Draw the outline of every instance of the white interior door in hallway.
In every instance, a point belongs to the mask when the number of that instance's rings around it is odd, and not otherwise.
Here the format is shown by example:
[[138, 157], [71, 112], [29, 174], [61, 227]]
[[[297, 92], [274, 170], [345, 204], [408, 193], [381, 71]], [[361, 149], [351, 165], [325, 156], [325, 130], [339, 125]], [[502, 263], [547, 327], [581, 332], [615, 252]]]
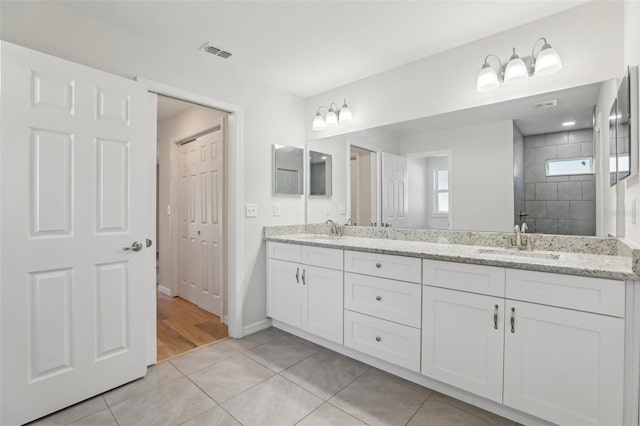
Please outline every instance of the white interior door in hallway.
[[220, 317], [223, 313], [224, 251], [223, 213], [224, 197], [223, 187], [224, 175], [224, 137], [223, 120], [212, 131], [180, 146], [180, 196], [179, 256], [178, 267], [180, 280], [179, 295], [206, 310]]
[[146, 247], [145, 240], [152, 237], [155, 224], [153, 168], [156, 147], [148, 136], [148, 104], [146, 87], [138, 83], [2, 41], [1, 152], [1, 238], [0, 335], [1, 351], [0, 376], [0, 425], [22, 424], [143, 376], [146, 372], [146, 295], [153, 287], [153, 248]]
[[382, 216], [383, 226], [406, 227], [407, 223], [408, 182], [407, 159], [404, 157], [384, 152], [382, 154]]

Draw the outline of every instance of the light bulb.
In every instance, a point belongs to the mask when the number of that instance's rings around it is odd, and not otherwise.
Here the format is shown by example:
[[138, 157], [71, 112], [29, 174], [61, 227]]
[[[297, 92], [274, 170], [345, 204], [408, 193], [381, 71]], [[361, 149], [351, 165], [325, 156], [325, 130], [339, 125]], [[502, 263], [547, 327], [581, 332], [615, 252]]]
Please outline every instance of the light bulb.
[[319, 111], [318, 111], [316, 115], [314, 117], [312, 124], [312, 129], [315, 131], [323, 130], [326, 126], [324, 118], [322, 116]]
[[486, 92], [495, 89], [499, 86], [499, 80], [498, 76], [496, 72], [489, 64], [485, 62], [480, 71], [478, 75], [477, 82], [477, 92]]
[[525, 63], [517, 54], [513, 48], [513, 54], [510, 59], [505, 69], [504, 79], [505, 83], [510, 83], [515, 81], [522, 80], [528, 78], [528, 71], [527, 67]]
[[352, 120], [352, 114], [350, 109], [346, 103], [346, 100], [345, 100], [342, 107], [339, 111], [339, 115], [338, 118], [340, 123], [347, 122]]
[[550, 46], [549, 44], [545, 44], [540, 52], [536, 58], [535, 57], [534, 74], [536, 76], [545, 76], [550, 75], [559, 71], [562, 67], [562, 63], [559, 55], [557, 51]]

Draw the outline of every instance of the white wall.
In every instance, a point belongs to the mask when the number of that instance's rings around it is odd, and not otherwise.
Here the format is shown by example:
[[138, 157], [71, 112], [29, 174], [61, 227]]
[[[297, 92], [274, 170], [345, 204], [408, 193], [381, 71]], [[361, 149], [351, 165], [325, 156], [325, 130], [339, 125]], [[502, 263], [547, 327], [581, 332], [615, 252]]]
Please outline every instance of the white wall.
[[[623, 64], [623, 25], [622, 4], [616, 1], [602, 2], [595, 1], [567, 11], [391, 70], [329, 91], [306, 99], [306, 126], [308, 139], [327, 136], [464, 109], [601, 81], [620, 76]], [[487, 54], [495, 53], [505, 61], [509, 58], [513, 46], [523, 55], [530, 55], [532, 46], [536, 39], [545, 36], [562, 57], [563, 69], [553, 76], [531, 79], [511, 85], [506, 85], [487, 93], [478, 93], [475, 86], [477, 75]], [[311, 131], [312, 118], [318, 107], [347, 98], [353, 113], [353, 121], [321, 132]], [[629, 21], [632, 26], [637, 26], [637, 12]]]
[[[624, 14], [624, 61], [625, 65], [635, 66], [640, 65], [640, 3], [636, 0], [626, 0], [623, 2]], [[638, 176], [625, 179], [624, 188], [624, 214], [625, 240], [634, 244], [640, 245], [640, 219], [636, 210], [636, 217], [632, 219], [633, 205], [637, 201], [640, 196], [640, 180]], [[640, 124], [640, 108], [635, 113], [635, 123]], [[636, 126], [636, 142], [638, 139], [638, 126]], [[636, 155], [635, 160], [640, 162], [640, 156]], [[637, 91], [640, 98], [640, 86]]]
[[494, 231], [510, 232], [513, 227], [513, 210], [514, 202], [513, 179], [513, 123], [510, 119], [476, 126], [446, 130], [441, 132], [413, 135], [402, 139], [399, 143], [403, 155], [424, 152], [451, 150], [451, 163], [452, 199], [451, 215], [452, 229], [459, 230]]
[[[243, 169], [242, 194], [228, 194], [233, 198], [242, 196], [242, 202], [258, 203], [258, 218], [243, 219], [241, 274], [245, 326], [264, 320], [266, 316], [265, 301], [265, 245], [263, 241], [263, 225], [302, 223], [304, 216], [304, 198], [279, 198], [271, 195], [271, 145], [275, 143], [303, 147], [305, 138], [304, 101], [299, 97], [240, 75], [222, 61], [206, 56], [194, 46], [193, 51], [180, 51], [158, 46], [154, 41], [86, 17], [76, 15], [59, 2], [2, 2], [2, 12], [0, 18], [1, 39], [112, 73], [128, 77], [138, 76], [239, 106], [243, 109]], [[281, 217], [273, 217], [271, 204], [276, 200], [281, 203]]]
[[[176, 202], [175, 190], [172, 198], [171, 167], [172, 169], [171, 154], [176, 152], [176, 143], [211, 128], [218, 118], [226, 119], [229, 113], [199, 106], [195, 106], [158, 124], [157, 136], [158, 140], [159, 173], [158, 186], [158, 237], [159, 259], [158, 284], [167, 289], [171, 290], [173, 283], [177, 285], [173, 280], [172, 272], [176, 259], [172, 256], [171, 231], [176, 224], [171, 224], [171, 217], [166, 208]], [[175, 213], [178, 205], [174, 204], [173, 209]]]

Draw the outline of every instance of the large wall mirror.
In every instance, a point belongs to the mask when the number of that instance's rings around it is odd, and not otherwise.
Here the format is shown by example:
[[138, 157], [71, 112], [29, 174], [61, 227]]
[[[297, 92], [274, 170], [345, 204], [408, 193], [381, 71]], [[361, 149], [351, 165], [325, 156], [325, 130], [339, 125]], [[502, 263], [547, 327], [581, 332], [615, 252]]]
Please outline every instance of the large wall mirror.
[[[333, 160], [334, 193], [329, 200], [307, 199], [307, 223], [321, 223], [329, 219], [342, 223], [410, 228], [512, 232], [515, 224], [527, 223], [529, 232], [576, 235], [616, 235], [615, 223], [605, 220], [606, 212], [616, 210], [616, 190], [610, 187], [610, 153], [623, 148], [609, 140], [608, 117], [618, 92], [619, 81], [612, 80], [410, 121], [306, 142], [308, 151], [331, 153]], [[594, 110], [604, 125], [595, 132]]]
[[299, 195], [303, 194], [304, 186], [304, 149], [290, 146], [278, 145], [273, 144], [273, 194]]

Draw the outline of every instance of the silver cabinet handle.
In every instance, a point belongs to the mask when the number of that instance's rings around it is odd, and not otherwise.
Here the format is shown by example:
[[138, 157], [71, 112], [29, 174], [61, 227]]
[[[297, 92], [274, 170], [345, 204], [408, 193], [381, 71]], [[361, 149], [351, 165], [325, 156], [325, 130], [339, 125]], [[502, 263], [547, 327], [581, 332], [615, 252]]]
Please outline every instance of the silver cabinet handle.
[[380, 296], [376, 296], [376, 300], [379, 301], [381, 301], [382, 297]]
[[511, 329], [511, 333], [515, 333], [515, 308], [512, 307], [511, 310], [511, 317], [510, 321]]
[[143, 246], [142, 242], [136, 241], [130, 246], [128, 247], [123, 247], [123, 250], [126, 251], [132, 251], [137, 252], [141, 250], [142, 250]]
[[305, 277], [305, 273], [306, 271], [307, 270], [303, 269], [302, 276], [302, 281], [303, 285], [306, 285]]
[[301, 282], [299, 280], [299, 266], [296, 271], [295, 278], [296, 276], [296, 281], [297, 283]]
[[493, 317], [494, 325], [494, 329], [498, 330], [498, 311], [499, 307], [497, 304], [493, 307], [495, 308]]
[[376, 263], [376, 268], [381, 268], [382, 264], [381, 266], [381, 263]]
[[381, 337], [379, 336], [378, 336], [375, 338], [377, 342], [380, 342], [381, 341]]

